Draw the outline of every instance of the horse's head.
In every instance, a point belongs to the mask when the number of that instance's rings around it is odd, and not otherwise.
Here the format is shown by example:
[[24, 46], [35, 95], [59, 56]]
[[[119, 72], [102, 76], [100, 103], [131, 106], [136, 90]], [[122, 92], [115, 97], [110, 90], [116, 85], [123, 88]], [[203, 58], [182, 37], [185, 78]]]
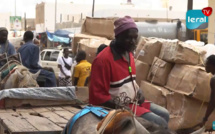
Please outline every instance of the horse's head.
[[23, 71], [21, 74], [17, 69], [16, 72], [18, 77], [17, 78], [18, 84], [18, 88], [26, 88], [35, 87], [39, 87], [39, 86], [36, 80], [38, 76], [40, 73], [40, 71], [39, 71], [35, 74], [33, 74], [28, 71]]
[[142, 134], [144, 132], [145, 132], [144, 134], [147, 134], [148, 131], [144, 129], [144, 127], [138, 123], [138, 122], [130, 112], [125, 110], [113, 110], [98, 124], [97, 129], [98, 133], [101, 134], [136, 134]]

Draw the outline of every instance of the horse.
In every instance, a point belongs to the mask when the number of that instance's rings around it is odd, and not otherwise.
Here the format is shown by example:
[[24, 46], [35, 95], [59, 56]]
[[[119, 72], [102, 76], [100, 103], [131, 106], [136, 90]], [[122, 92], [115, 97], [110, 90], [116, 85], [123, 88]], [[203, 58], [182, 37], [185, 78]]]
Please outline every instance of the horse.
[[[72, 126], [72, 128], [71, 128], [72, 118], [71, 119], [67, 124], [62, 134], [170, 134], [175, 134], [175, 132], [173, 132], [157, 125], [146, 120], [140, 117], [134, 117], [132, 113], [129, 111], [121, 109], [117, 109], [119, 110], [112, 110], [102, 119], [97, 116], [91, 112], [88, 113], [82, 116], [78, 119], [75, 122]], [[75, 114], [77, 115], [78, 114], [80, 113]], [[71, 133], [70, 133], [70, 129], [71, 131]]]
[[0, 70], [0, 71], [4, 70], [8, 68], [8, 66], [15, 65], [15, 66], [5, 78], [1, 80], [1, 85], [0, 89], [2, 90], [2, 89], [19, 88], [24, 88], [35, 87], [39, 87], [39, 86], [36, 80], [40, 72], [39, 70], [36, 74], [34, 74], [30, 73], [29, 70], [18, 62], [16, 61], [10, 61], [10, 62], [3, 66]]

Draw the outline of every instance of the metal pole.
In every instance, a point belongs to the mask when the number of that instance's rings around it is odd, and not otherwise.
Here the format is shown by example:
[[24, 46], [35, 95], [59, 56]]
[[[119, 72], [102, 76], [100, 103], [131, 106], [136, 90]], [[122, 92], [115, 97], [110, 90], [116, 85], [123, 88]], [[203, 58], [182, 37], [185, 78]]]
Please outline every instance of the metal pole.
[[167, 21], [168, 23], [168, 4], [166, 0], [166, 9]]
[[95, 0], [93, 0], [93, 4], [92, 11], [92, 17], [94, 17], [94, 10], [95, 4]]
[[56, 28], [57, 18], [57, 0], [55, 0], [55, 30], [56, 32]]
[[[195, 39], [192, 37], [191, 39], [192, 32], [192, 30], [188, 29], [186, 29], [186, 38], [187, 40], [192, 39]], [[187, 7], [187, 11], [190, 10], [194, 9], [193, 8], [193, 0], [188, 0]]]
[[24, 22], [25, 20], [24, 24], [24, 28], [25, 32], [27, 29], [26, 25], [27, 27], [26, 15], [26, 13], [24, 13]]

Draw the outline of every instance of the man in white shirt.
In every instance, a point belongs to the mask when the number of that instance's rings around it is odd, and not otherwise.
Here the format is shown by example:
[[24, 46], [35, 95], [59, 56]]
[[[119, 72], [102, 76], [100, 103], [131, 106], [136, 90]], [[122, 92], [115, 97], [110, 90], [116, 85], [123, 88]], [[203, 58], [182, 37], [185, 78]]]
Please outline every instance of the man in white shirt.
[[64, 48], [63, 53], [64, 55], [63, 56], [58, 58], [57, 62], [58, 64], [58, 68], [60, 69], [59, 80], [59, 86], [72, 86], [71, 75], [72, 75], [71, 71], [72, 63], [72, 58], [69, 57], [69, 50], [68, 48]]

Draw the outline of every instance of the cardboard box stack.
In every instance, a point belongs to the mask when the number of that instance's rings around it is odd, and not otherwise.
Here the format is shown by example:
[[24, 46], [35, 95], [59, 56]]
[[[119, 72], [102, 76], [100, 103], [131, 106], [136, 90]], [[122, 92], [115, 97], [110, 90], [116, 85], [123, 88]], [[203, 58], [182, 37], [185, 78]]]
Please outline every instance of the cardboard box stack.
[[[87, 43], [87, 41], [82, 41], [81, 41], [82, 39], [97, 40], [101, 40], [101, 43], [105, 43], [106, 45], [110, 45], [111, 40], [115, 39], [114, 38], [114, 22], [115, 18], [93, 18], [87, 17], [85, 21], [82, 26], [81, 33], [79, 34], [75, 34], [74, 39], [73, 37], [72, 47], [72, 51], [74, 55], [76, 55], [78, 50], [83, 46], [80, 45], [86, 45], [90, 44], [94, 47], [91, 49], [95, 49], [95, 46], [97, 46], [97, 47], [102, 44], [98, 44], [97, 45], [98, 41], [95, 42], [96, 44], [91, 44], [93, 43], [92, 41], [88, 41], [92, 43]], [[85, 44], [82, 43], [85, 42]], [[89, 48], [91, 47], [89, 46], [88, 46]], [[110, 41], [105, 41], [108, 40]]]
[[149, 72], [147, 80], [151, 82], [152, 83], [154, 83], [161, 86], [165, 86], [166, 85], [168, 76], [173, 66], [171, 63], [165, 62], [165, 61], [160, 59], [156, 57], [154, 57], [154, 62], [153, 60], [152, 66]]
[[[202, 120], [205, 114], [207, 106], [207, 103], [203, 104], [202, 101], [195, 99], [192, 98], [182, 94], [174, 92], [176, 93], [172, 94], [168, 94], [166, 98], [167, 100], [167, 108], [171, 114], [171, 118], [169, 123], [169, 127], [174, 130], [185, 128], [191, 128]], [[212, 127], [213, 122], [215, 118], [215, 110], [211, 115], [206, 124], [206, 128], [211, 129]]]
[[95, 18], [87, 17], [83, 25], [82, 26], [81, 33], [86, 34], [97, 36], [104, 37], [110, 40], [114, 39], [115, 38], [114, 35], [114, 22], [116, 18]]
[[140, 85], [142, 80], [146, 80], [147, 78], [148, 73], [150, 68], [150, 64], [149, 66], [148, 64], [141, 61], [140, 60], [136, 60], [135, 63], [136, 68], [136, 72], [139, 72], [137, 73], [136, 74], [136, 81], [138, 85]]
[[106, 40], [106, 38], [97, 36], [90, 35], [84, 34], [75, 34], [75, 36], [73, 38], [72, 47], [72, 51], [74, 55], [76, 55], [80, 44], [78, 43], [83, 39], [95, 39], [102, 40]]
[[143, 43], [139, 43], [137, 47], [137, 51], [138, 50], [135, 54], [135, 57], [139, 60], [150, 65], [151, 65], [154, 59], [154, 57], [159, 57], [160, 51], [162, 46], [162, 42], [160, 40], [156, 39], [142, 39], [142, 42], [144, 42], [144, 45]]
[[86, 52], [87, 56], [86, 55], [86, 60], [91, 63], [92, 63], [96, 56], [97, 48], [102, 44], [110, 44], [111, 41], [106, 39], [82, 39], [81, 41], [80, 39], [79, 46], [78, 50], [81, 50]]
[[[210, 83], [211, 75], [206, 73], [203, 66], [206, 54], [201, 48], [176, 40], [169, 40], [154, 38], [149, 38], [141, 37], [138, 43], [135, 55], [136, 60], [136, 79], [138, 84], [143, 91], [146, 99], [167, 108], [170, 113], [170, 120], [169, 125], [170, 129], [175, 130], [189, 128], [201, 121], [205, 113], [207, 104], [210, 97]], [[113, 18], [106, 19], [96, 18], [86, 18], [82, 28], [81, 34], [76, 34], [73, 40], [73, 53], [76, 54], [78, 50], [83, 50], [87, 52], [87, 58], [92, 64], [94, 57], [95, 59], [97, 49], [100, 44], [104, 44], [109, 45], [112, 39], [114, 39], [114, 27], [113, 23], [115, 19]], [[209, 130], [212, 126], [212, 121], [215, 120], [215, 111], [209, 119], [206, 125]]]
[[[139, 68], [137, 70], [137, 76], [142, 75], [143, 77], [137, 77], [138, 84], [143, 91], [146, 99], [167, 108], [170, 113], [170, 120], [169, 125], [170, 129], [174, 130], [183, 129], [189, 128], [201, 122], [204, 115], [206, 111], [206, 107], [209, 101], [210, 97], [210, 80], [212, 76], [206, 72], [203, 66], [203, 59], [206, 52], [199, 47], [193, 46], [189, 44], [176, 40], [168, 40], [152, 38], [142, 38], [142, 43], [138, 44], [135, 56], [138, 62], [142, 61], [142, 64], [147, 64], [151, 67], [148, 71], [145, 67]], [[215, 111], [210, 117], [206, 125], [208, 129], [212, 128], [212, 121], [215, 120]], [[145, 78], [146, 74], [148, 78]]]

